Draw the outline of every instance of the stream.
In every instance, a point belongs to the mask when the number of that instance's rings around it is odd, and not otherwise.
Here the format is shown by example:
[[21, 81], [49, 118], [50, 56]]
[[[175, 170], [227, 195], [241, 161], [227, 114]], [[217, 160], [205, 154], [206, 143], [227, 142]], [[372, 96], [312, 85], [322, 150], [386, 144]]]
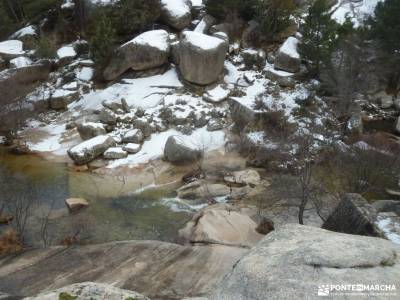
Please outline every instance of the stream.
[[[15, 209], [16, 204], [20, 207], [29, 203], [29, 217], [25, 228], [24, 239], [29, 246], [40, 246], [46, 243], [52, 245], [60, 244], [65, 238], [77, 235], [80, 243], [100, 243], [121, 240], [158, 240], [170, 242], [176, 242], [178, 238], [178, 230], [184, 227], [193, 215], [193, 211], [184, 207], [174, 200], [176, 186], [170, 185], [165, 185], [144, 189], [137, 189], [137, 183], [134, 176], [129, 180], [86, 172], [77, 172], [69, 168], [67, 164], [46, 160], [36, 155], [14, 155], [9, 153], [4, 149], [0, 149], [0, 201], [7, 202], [6, 209]], [[90, 206], [74, 214], [70, 214], [65, 205], [65, 199], [71, 197], [81, 197], [89, 200]], [[47, 228], [43, 230], [45, 220], [49, 220]]]

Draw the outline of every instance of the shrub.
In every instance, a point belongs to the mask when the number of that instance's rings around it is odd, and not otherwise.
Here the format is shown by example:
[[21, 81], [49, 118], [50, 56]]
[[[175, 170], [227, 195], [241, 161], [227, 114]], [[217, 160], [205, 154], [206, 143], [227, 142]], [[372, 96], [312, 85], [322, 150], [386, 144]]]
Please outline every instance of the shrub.
[[101, 13], [96, 19], [96, 23], [94, 27], [94, 31], [90, 39], [90, 55], [96, 64], [98, 71], [103, 70], [107, 65], [113, 52], [113, 49], [115, 41], [115, 30], [113, 29], [112, 22], [105, 14]]
[[0, 38], [5, 38], [18, 28], [22, 26], [27, 23], [31, 23], [40, 20], [43, 15], [50, 9], [60, 7], [62, 0], [21, 0], [17, 1], [13, 0], [4, 0], [0, 2]]
[[242, 55], [243, 61], [246, 67], [246, 68], [250, 69], [256, 67], [259, 69], [261, 69], [265, 67], [265, 53], [257, 52], [253, 52], [253, 50], [246, 50], [248, 51], [243, 51], [241, 55]]
[[161, 8], [159, 0], [120, 0], [118, 4], [116, 11], [115, 9], [116, 14], [114, 23], [116, 30], [119, 35], [126, 35], [143, 31], [148, 28], [148, 26], [155, 22], [159, 17], [161, 13]]
[[388, 80], [388, 85], [389, 89], [393, 89], [397, 92], [400, 87], [400, 25], [399, 21], [400, 15], [400, 1], [396, 0], [387, 0], [383, 2], [379, 2], [376, 7], [374, 17], [369, 20], [370, 25], [370, 33], [372, 37], [383, 51], [379, 58], [383, 67], [383, 74]]
[[110, 25], [115, 31], [115, 33], [123, 39], [125, 39], [145, 30], [158, 19], [161, 13], [161, 8], [159, 0], [121, 0], [113, 6], [98, 6], [90, 18], [89, 23], [89, 37], [94, 34], [96, 34], [96, 27], [100, 24], [99, 18], [105, 19], [106, 17]]
[[21, 6], [22, 6], [24, 15], [26, 22], [29, 22], [44, 14], [45, 13], [50, 9], [54, 8], [58, 8], [62, 4], [63, 0], [23, 0]]
[[43, 58], [55, 58], [57, 54], [57, 48], [55, 39], [51, 36], [42, 36], [36, 43], [35, 47], [36, 51], [35, 53], [38, 57]]
[[320, 70], [320, 65], [330, 59], [332, 53], [337, 42], [337, 31], [339, 26], [335, 21], [331, 19], [330, 12], [330, 8], [326, 0], [317, 0], [309, 9], [307, 16], [301, 26], [300, 30], [303, 36], [302, 41], [299, 46], [299, 52], [306, 63], [309, 71], [313, 75], [318, 75]]
[[394, 54], [394, 53], [399, 54], [400, 48], [400, 24], [399, 20], [400, 16], [400, 1], [396, 0], [386, 0], [386, 1], [378, 3], [375, 10], [375, 16], [370, 19], [371, 31], [373, 37], [379, 40], [384, 49], [388, 52]]
[[245, 20], [249, 20], [253, 18], [255, 14], [255, 10], [258, 4], [259, 4], [259, 0], [206, 0], [205, 5], [207, 13], [221, 20], [232, 18], [236, 18], [239, 17]]
[[74, 300], [78, 298], [77, 296], [73, 296], [68, 293], [63, 292], [59, 294], [59, 300]]
[[7, 229], [0, 237], [0, 255], [4, 255], [16, 253], [22, 250], [23, 249], [20, 237], [16, 231], [12, 229]]
[[13, 21], [8, 15], [2, 2], [0, 2], [0, 40], [1, 40], [8, 37], [16, 28], [16, 24]]
[[291, 123], [283, 110], [274, 110], [272, 109], [264, 113], [265, 115], [263, 119], [264, 121], [264, 131], [272, 136], [287, 137], [291, 135], [295, 131], [296, 127], [294, 123]]
[[296, 6], [293, 0], [265, 0], [260, 2], [259, 2], [257, 6], [256, 19], [260, 25], [260, 29], [262, 33], [263, 37], [262, 38], [267, 41], [274, 40], [278, 37], [278, 35], [287, 29], [291, 23], [291, 17], [295, 10]]

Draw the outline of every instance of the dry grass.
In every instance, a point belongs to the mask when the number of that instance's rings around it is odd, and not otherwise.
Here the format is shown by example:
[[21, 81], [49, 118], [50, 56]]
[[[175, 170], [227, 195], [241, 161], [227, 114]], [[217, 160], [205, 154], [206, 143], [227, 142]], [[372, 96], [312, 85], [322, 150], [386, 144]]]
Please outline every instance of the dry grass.
[[0, 255], [14, 254], [15, 253], [22, 251], [23, 248], [22, 245], [19, 234], [14, 230], [12, 229], [8, 229], [4, 231], [4, 232], [0, 237]]

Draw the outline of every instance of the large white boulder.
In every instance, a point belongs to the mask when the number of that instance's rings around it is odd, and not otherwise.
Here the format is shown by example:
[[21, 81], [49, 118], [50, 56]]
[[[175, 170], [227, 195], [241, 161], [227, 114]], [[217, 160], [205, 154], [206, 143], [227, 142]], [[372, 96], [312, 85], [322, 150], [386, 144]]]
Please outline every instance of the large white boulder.
[[182, 33], [182, 36], [179, 49], [179, 68], [184, 79], [190, 82], [201, 85], [207, 85], [216, 82], [223, 72], [226, 53], [228, 49], [228, 44], [223, 40], [200, 33], [187, 31]]
[[168, 25], [176, 29], [181, 30], [188, 26], [191, 22], [192, 18], [191, 12], [192, 4], [190, 0], [161, 0], [161, 19]]
[[300, 70], [301, 58], [299, 53], [297, 49], [299, 41], [293, 37], [289, 37], [280, 48], [277, 54], [274, 64], [275, 64], [275, 68], [281, 70], [289, 72], [294, 73], [298, 72]]
[[213, 205], [203, 210], [194, 216], [192, 220], [179, 232], [184, 241], [190, 243], [213, 244], [219, 244], [243, 247], [251, 247], [264, 237], [256, 231], [257, 224], [250, 217], [250, 216], [238, 210], [232, 210], [229, 206], [223, 205]]
[[119, 47], [115, 52], [108, 66], [105, 70], [103, 75], [106, 80], [113, 80], [126, 71], [131, 68], [134, 70], [139, 71], [145, 70], [157, 67], [167, 63], [170, 51], [170, 44], [168, 31], [163, 30], [151, 30], [153, 31], [148, 31], [141, 34], [132, 40]]
[[[210, 298], [214, 300], [243, 299], [249, 300], [270, 299], [320, 299], [318, 288], [324, 285], [353, 284], [372, 285], [400, 285], [400, 249], [394, 244], [381, 238], [367, 237], [338, 233], [303, 225], [289, 224], [281, 227], [269, 234], [238, 262]], [[389, 299], [385, 293], [375, 293], [374, 299]], [[353, 294], [356, 299], [369, 299], [365, 290], [360, 297]], [[341, 299], [351, 298], [351, 293], [360, 293], [359, 289], [355, 290], [345, 297], [336, 295]], [[335, 295], [335, 291], [331, 291], [331, 298]]]
[[74, 162], [78, 165], [82, 165], [87, 163], [93, 160], [104, 153], [106, 150], [115, 145], [115, 140], [111, 137], [106, 135], [102, 135], [93, 138], [82, 143], [68, 150], [68, 154]]

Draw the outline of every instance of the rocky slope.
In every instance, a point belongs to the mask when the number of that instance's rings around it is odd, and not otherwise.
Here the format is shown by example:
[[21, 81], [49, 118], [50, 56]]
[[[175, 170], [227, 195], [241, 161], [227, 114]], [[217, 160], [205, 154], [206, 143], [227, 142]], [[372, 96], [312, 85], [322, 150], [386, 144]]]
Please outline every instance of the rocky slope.
[[[394, 299], [399, 296], [396, 288], [400, 283], [400, 272], [399, 247], [392, 243], [378, 238], [365, 237], [336, 233], [316, 228], [297, 225], [285, 225], [270, 234], [238, 262], [210, 298], [215, 300], [242, 299], [319, 299], [318, 291], [322, 286], [327, 285], [332, 296], [336, 295], [335, 290], [331, 290], [330, 286], [343, 284], [386, 285], [395, 286], [395, 288], [376, 292], [373, 299]], [[341, 293], [340, 299], [347, 299], [352, 294], [357, 294], [357, 289], [352, 291], [348, 290], [346, 296]], [[369, 299], [368, 295], [358, 294], [358, 299]]]
[[[140, 173], [135, 170], [150, 166], [152, 161], [164, 159], [162, 168], [156, 163], [145, 183], [157, 182], [157, 176], [168, 163], [166, 175], [175, 178], [181, 164], [194, 169], [180, 181], [176, 191], [177, 197], [196, 209], [217, 202], [254, 200], [256, 195], [273, 203], [265, 192], [270, 183], [262, 178], [259, 172], [243, 163], [237, 164], [228, 161], [228, 154], [237, 153], [240, 147], [252, 149], [247, 163], [256, 167], [274, 164], [271, 152], [290, 156], [295, 148], [272, 139], [272, 132], [265, 131], [265, 124], [271, 121], [271, 112], [279, 113], [296, 127], [297, 133], [307, 132], [307, 126], [314, 121], [320, 131], [313, 136], [317, 148], [339, 134], [334, 126], [324, 126], [338, 122], [324, 99], [315, 95], [321, 82], [304, 79], [304, 68], [297, 48], [301, 37], [296, 23], [280, 44], [267, 51], [250, 47], [246, 37], [253, 27], [250, 23], [240, 40], [236, 40], [227, 24], [215, 24], [215, 20], [204, 12], [201, 1], [161, 0], [159, 25], [118, 45], [113, 58], [102, 74], [108, 83], [100, 85], [94, 80], [95, 64], [90, 58], [86, 41], [78, 40], [60, 46], [55, 59], [40, 61], [29, 43], [38, 38], [39, 30], [30, 25], [13, 34], [9, 40], [0, 43], [0, 89], [4, 91], [0, 102], [11, 111], [20, 103], [23, 111], [35, 112], [20, 132], [20, 143], [26, 145], [26, 150], [76, 165], [83, 171], [94, 170], [99, 174], [124, 174], [120, 170], [129, 169], [132, 178]], [[18, 255], [0, 258], [0, 291], [18, 297], [39, 295], [32, 299], [57, 299], [60, 293], [67, 293], [84, 300], [95, 296], [122, 299], [131, 297], [141, 299], [181, 299], [185, 297], [205, 297], [209, 299], [314, 299], [322, 286], [342, 283], [391, 284], [400, 287], [399, 247], [385, 239], [336, 233], [312, 227], [284, 224], [296, 221], [298, 208], [285, 199], [279, 199], [279, 211], [271, 205], [266, 212], [256, 214], [254, 207], [218, 205], [203, 209], [179, 232], [185, 245], [148, 241], [128, 241], [103, 244], [30, 250]], [[338, 1], [332, 8], [332, 16], [341, 23], [347, 13], [357, 23], [371, 12], [377, 1], [347, 1]], [[399, 100], [388, 94], [378, 80], [365, 99], [378, 112], [398, 116]], [[397, 241], [398, 215], [379, 214], [376, 219], [363, 222], [361, 227], [376, 226], [390, 239]], [[363, 133], [362, 117], [371, 117], [356, 110], [352, 115], [346, 130]], [[265, 237], [256, 230], [262, 216], [269, 216], [275, 224], [276, 230]], [[350, 212], [342, 202], [330, 229], [337, 231], [337, 219], [354, 224], [342, 211]], [[316, 211], [307, 207], [305, 222], [319, 227], [322, 223]], [[114, 1], [89, 1], [94, 5], [113, 5]], [[74, 2], [67, 0], [61, 5], [63, 10], [70, 10]], [[218, 153], [217, 158], [206, 166], [209, 153]], [[375, 299], [387, 299], [387, 295], [377, 294]], [[288, 169], [286, 164], [278, 168]]]
[[[0, 290], [9, 294], [32, 295], [41, 291], [60, 288], [74, 282], [93, 281], [137, 291], [153, 299], [181, 299], [185, 297], [201, 296], [210, 299], [291, 299], [295, 298], [308, 299], [319, 299], [317, 292], [323, 285], [332, 286], [343, 284], [384, 285], [390, 286], [387, 290], [375, 291], [375, 299], [396, 299], [396, 291], [392, 286], [399, 286], [400, 271], [399, 246], [380, 238], [356, 236], [328, 231], [312, 227], [290, 224], [278, 228], [269, 234], [250, 250], [235, 247], [219, 246], [183, 246], [158, 242], [125, 242], [68, 248], [58, 247], [45, 250], [37, 250], [29, 251], [17, 257], [0, 260]], [[110, 287], [105, 289], [104, 285], [94, 286], [90, 285], [82, 290], [108, 291], [119, 291]], [[58, 290], [58, 292], [67, 291], [74, 293], [82, 289], [74, 286]], [[56, 292], [46, 293], [49, 298], [33, 298], [36, 299], [55, 299]], [[348, 294], [355, 293], [360, 290], [348, 290]], [[367, 295], [359, 295], [360, 299], [368, 299]], [[340, 293], [332, 287], [331, 294]]]
[[154, 241], [128, 241], [105, 244], [74, 247], [55, 247], [44, 250], [36, 250], [28, 251], [16, 257], [5, 258], [0, 261], [0, 291], [10, 294], [24, 296], [31, 296], [43, 291], [55, 289], [74, 283], [90, 281], [109, 284], [118, 287], [139, 292], [153, 299], [180, 299], [184, 296], [199, 296], [207, 294], [217, 286], [224, 276], [232, 267], [248, 250], [240, 248], [217, 245], [213, 246], [184, 246]]

